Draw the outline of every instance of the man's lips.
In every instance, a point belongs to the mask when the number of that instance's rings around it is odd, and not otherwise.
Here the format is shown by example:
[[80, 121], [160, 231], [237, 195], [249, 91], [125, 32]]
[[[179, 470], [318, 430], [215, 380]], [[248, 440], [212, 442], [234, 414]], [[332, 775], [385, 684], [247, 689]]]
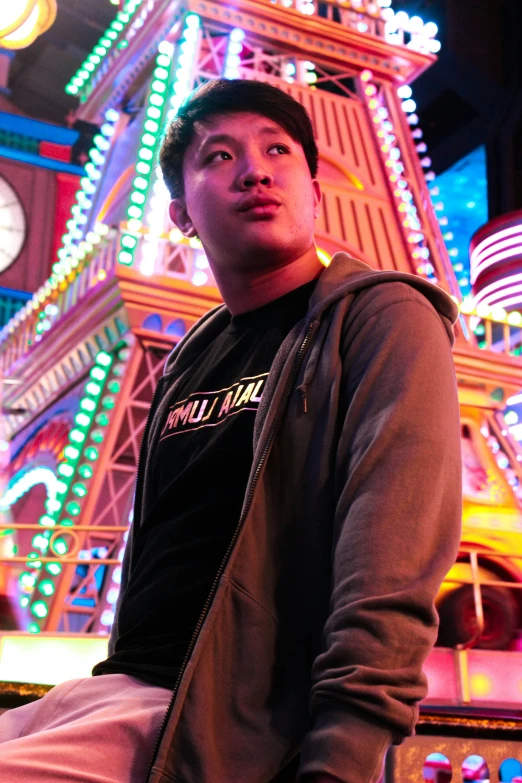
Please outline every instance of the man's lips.
[[281, 202], [273, 197], [267, 196], [251, 196], [243, 201], [238, 207], [237, 210], [241, 212], [255, 211], [260, 213], [266, 213], [268, 214], [276, 210], [275, 208], [279, 207]]

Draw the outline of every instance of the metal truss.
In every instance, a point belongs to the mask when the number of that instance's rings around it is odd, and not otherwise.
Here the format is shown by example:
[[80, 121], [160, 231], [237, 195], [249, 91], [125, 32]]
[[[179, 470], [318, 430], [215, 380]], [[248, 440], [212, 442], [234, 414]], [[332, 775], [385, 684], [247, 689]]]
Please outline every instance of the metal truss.
[[220, 77], [223, 73], [228, 41], [228, 36], [222, 32], [211, 31], [206, 25], [202, 31], [196, 77], [194, 86], [197, 86], [207, 80]]
[[[279, 86], [281, 80], [290, 84], [297, 83], [309, 87], [304, 77], [307, 70], [303, 66], [304, 61], [298, 55], [291, 52], [280, 52], [269, 50], [267, 46], [252, 45], [247, 37], [243, 43], [247, 54], [243, 56], [239, 74], [241, 78], [255, 80], [272, 81]], [[222, 75], [229, 36], [220, 31], [214, 30], [207, 25], [203, 29], [199, 57], [196, 69], [194, 86]], [[353, 80], [360, 71], [354, 69], [331, 73], [320, 64], [314, 64], [317, 77], [314, 88], [322, 89], [359, 100], [354, 90]], [[289, 75], [289, 65], [291, 70], [295, 75]]]
[[174, 244], [167, 241], [164, 245], [164, 252], [159, 254], [158, 261], [158, 273], [181, 278], [182, 279], [190, 280], [193, 274], [195, 250], [190, 246], [179, 244]]
[[[66, 565], [67, 557], [62, 558], [63, 575], [51, 608], [45, 630], [65, 632], [107, 632], [108, 628], [100, 622], [104, 610], [108, 608], [107, 597], [114, 569], [118, 568], [123, 555], [124, 535], [132, 503], [140, 444], [154, 388], [162, 372], [166, 353], [164, 347], [144, 346], [135, 341], [129, 361], [124, 383], [118, 397], [118, 403], [107, 436], [106, 445], [100, 458], [89, 494], [89, 501], [85, 506], [77, 525], [87, 525], [88, 529], [81, 535], [81, 545], [70, 550], [71, 556], [80, 549], [86, 559], [80, 565]], [[96, 563], [99, 556], [101, 563]]]

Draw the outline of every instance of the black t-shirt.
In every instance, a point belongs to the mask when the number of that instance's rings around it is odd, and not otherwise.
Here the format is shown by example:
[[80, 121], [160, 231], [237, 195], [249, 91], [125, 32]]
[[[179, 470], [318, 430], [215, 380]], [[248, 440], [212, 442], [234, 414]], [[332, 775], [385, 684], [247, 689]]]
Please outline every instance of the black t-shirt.
[[136, 535], [133, 569], [119, 612], [119, 634], [113, 655], [95, 666], [92, 674], [127, 673], [151, 684], [172, 689], [203, 607], [238, 523], [253, 458], [253, 427], [256, 412], [273, 359], [289, 331], [307, 312], [309, 299], [315, 286], [315, 280], [260, 308], [231, 318], [228, 325], [195, 362], [182, 385], [166, 393], [172, 397], [151, 452], [151, 483], [147, 490], [148, 506]]

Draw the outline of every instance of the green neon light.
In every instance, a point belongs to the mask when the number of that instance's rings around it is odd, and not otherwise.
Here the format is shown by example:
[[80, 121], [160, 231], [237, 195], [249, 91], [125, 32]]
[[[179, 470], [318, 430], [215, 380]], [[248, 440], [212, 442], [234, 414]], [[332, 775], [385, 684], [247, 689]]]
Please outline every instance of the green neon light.
[[[185, 16], [183, 33], [176, 45], [176, 50], [171, 69], [174, 74], [168, 89], [159, 89], [152, 106], [147, 111], [144, 126], [145, 132], [141, 139], [143, 145], [139, 153], [139, 163], [149, 165], [153, 137], [158, 138], [160, 125], [149, 111], [153, 111], [162, 105], [165, 113], [164, 120], [167, 124], [175, 118], [182, 102], [188, 94], [192, 81], [192, 70], [197, 57], [199, 30], [201, 23], [199, 16], [193, 13], [189, 13]], [[146, 222], [153, 235], [161, 231], [163, 220], [162, 212], [166, 190], [162, 177], [151, 170], [148, 179], [148, 187], [145, 193], [135, 193], [132, 199], [134, 203], [143, 204], [144, 210], [149, 193], [154, 193], [155, 200], [151, 201], [149, 210], [146, 217]], [[149, 244], [148, 249], [144, 247], [139, 270], [145, 274], [152, 274], [154, 270], [154, 245]], [[157, 67], [153, 76], [160, 76], [163, 72], [162, 67]], [[158, 144], [156, 142], [154, 149], [156, 154]]]
[[[98, 428], [90, 431], [99, 409], [109, 398], [114, 408], [115, 401], [113, 396], [105, 393], [102, 400], [102, 395], [112, 382], [108, 378], [116, 369], [120, 372], [129, 356], [127, 345], [123, 342], [113, 354], [103, 350], [97, 354], [94, 367], [90, 370], [90, 377], [94, 375], [99, 378], [98, 382], [88, 381], [85, 386], [85, 395], [80, 402], [80, 411], [76, 416], [75, 425], [69, 434], [69, 439], [77, 445], [68, 445], [64, 451], [64, 460], [57, 468], [60, 478], [61, 489], [58, 506], [46, 516], [45, 527], [72, 527], [74, 520], [81, 514], [82, 504], [88, 493], [90, 481], [93, 475], [93, 469], [88, 463], [79, 461], [83, 458], [92, 462], [98, 457], [98, 451], [94, 446], [85, 444], [87, 436], [101, 442], [105, 438], [100, 428], [101, 422], [97, 420]], [[62, 570], [60, 563], [48, 563], [40, 578], [40, 582], [30, 573], [22, 574], [25, 580], [24, 591], [38, 592], [48, 597], [53, 596], [55, 589], [53, 578], [58, 578]], [[30, 605], [30, 611], [39, 620], [44, 620], [48, 613], [47, 603], [40, 598]], [[69, 548], [66, 539], [61, 536], [52, 541], [51, 551], [60, 557], [65, 555]], [[33, 539], [33, 545], [43, 551], [49, 549], [49, 537], [52, 532], [48, 529]], [[68, 513], [69, 517], [61, 517], [62, 512]], [[110, 419], [104, 414], [107, 425]], [[78, 423], [78, 416], [83, 417]], [[120, 383], [116, 387], [119, 392]], [[35, 559], [39, 555], [34, 553]]]
[[61, 556], [65, 555], [68, 550], [68, 546], [64, 538], [57, 538], [53, 543], [53, 549], [55, 553]]
[[56, 475], [50, 468], [39, 466], [21, 473], [17, 473], [11, 481], [6, 491], [0, 501], [0, 510], [4, 510], [15, 504], [22, 496], [37, 484], [42, 483], [46, 485], [48, 499], [55, 500], [57, 493], [57, 487], [58, 481]]
[[[143, 206], [147, 200], [151, 182], [152, 162], [158, 149], [161, 138], [160, 129], [166, 113], [167, 106], [165, 95], [173, 78], [177, 63], [174, 57], [174, 48], [172, 44], [163, 40], [159, 45], [154, 70], [154, 78], [150, 85], [148, 95], [141, 139], [142, 145], [138, 151], [135, 169], [137, 174], [133, 182], [133, 189], [129, 196], [129, 203], [127, 211], [129, 230], [139, 230], [143, 213]], [[124, 233], [120, 240], [121, 247], [118, 257], [119, 262], [128, 266], [132, 265], [137, 244], [137, 237], [131, 233]]]
[[31, 612], [37, 617], [42, 619], [46, 617], [48, 613], [48, 607], [46, 603], [42, 600], [38, 600], [32, 604], [31, 608]]
[[[108, 231], [108, 227], [101, 224], [95, 224], [95, 231], [89, 231], [84, 239], [85, 229], [90, 219], [93, 202], [91, 197], [96, 191], [104, 169], [106, 157], [100, 150], [105, 153], [111, 146], [110, 140], [114, 132], [114, 127], [119, 118], [119, 113], [113, 109], [108, 109], [105, 114], [105, 122], [102, 126], [101, 133], [94, 137], [94, 144], [89, 153], [92, 162], [85, 165], [86, 175], [80, 180], [82, 188], [76, 194], [76, 200], [71, 209], [71, 218], [67, 222], [68, 233], [62, 235], [62, 243], [57, 253], [58, 261], [54, 263], [52, 269], [53, 273], [47, 282], [33, 297], [30, 303], [31, 309], [39, 309], [42, 305], [42, 290], [45, 298], [50, 295], [53, 290], [66, 281], [66, 276], [70, 274]], [[34, 341], [41, 340], [44, 332], [52, 328], [52, 321], [45, 317], [47, 310], [47, 305], [45, 311], [39, 312], [39, 319], [46, 319], [36, 322]], [[34, 339], [29, 339], [28, 344], [32, 345]]]
[[36, 585], [36, 579], [35, 575], [25, 572], [21, 574], [19, 579], [20, 583], [23, 587], [32, 588]]
[[52, 595], [55, 591], [55, 585], [50, 579], [45, 579], [41, 581], [39, 586], [39, 590], [43, 595], [48, 596]]
[[105, 58], [114, 49], [122, 50], [128, 43], [124, 37], [131, 23], [135, 13], [141, 5], [142, 0], [128, 0], [124, 7], [123, 11], [118, 12], [116, 16], [86, 59], [66, 86], [65, 91], [71, 95], [76, 95], [85, 87], [92, 82], [92, 78]]

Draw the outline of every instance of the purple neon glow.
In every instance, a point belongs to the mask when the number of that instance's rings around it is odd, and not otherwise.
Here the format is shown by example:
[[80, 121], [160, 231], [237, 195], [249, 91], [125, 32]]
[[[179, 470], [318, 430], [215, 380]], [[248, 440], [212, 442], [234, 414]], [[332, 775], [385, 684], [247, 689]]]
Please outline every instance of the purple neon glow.
[[[517, 255], [522, 252], [522, 225], [518, 225], [497, 232], [479, 243], [470, 256], [470, 273], [471, 283], [475, 282], [479, 274], [493, 264], [503, 260]], [[511, 250], [504, 250], [504, 248], [511, 248]]]

